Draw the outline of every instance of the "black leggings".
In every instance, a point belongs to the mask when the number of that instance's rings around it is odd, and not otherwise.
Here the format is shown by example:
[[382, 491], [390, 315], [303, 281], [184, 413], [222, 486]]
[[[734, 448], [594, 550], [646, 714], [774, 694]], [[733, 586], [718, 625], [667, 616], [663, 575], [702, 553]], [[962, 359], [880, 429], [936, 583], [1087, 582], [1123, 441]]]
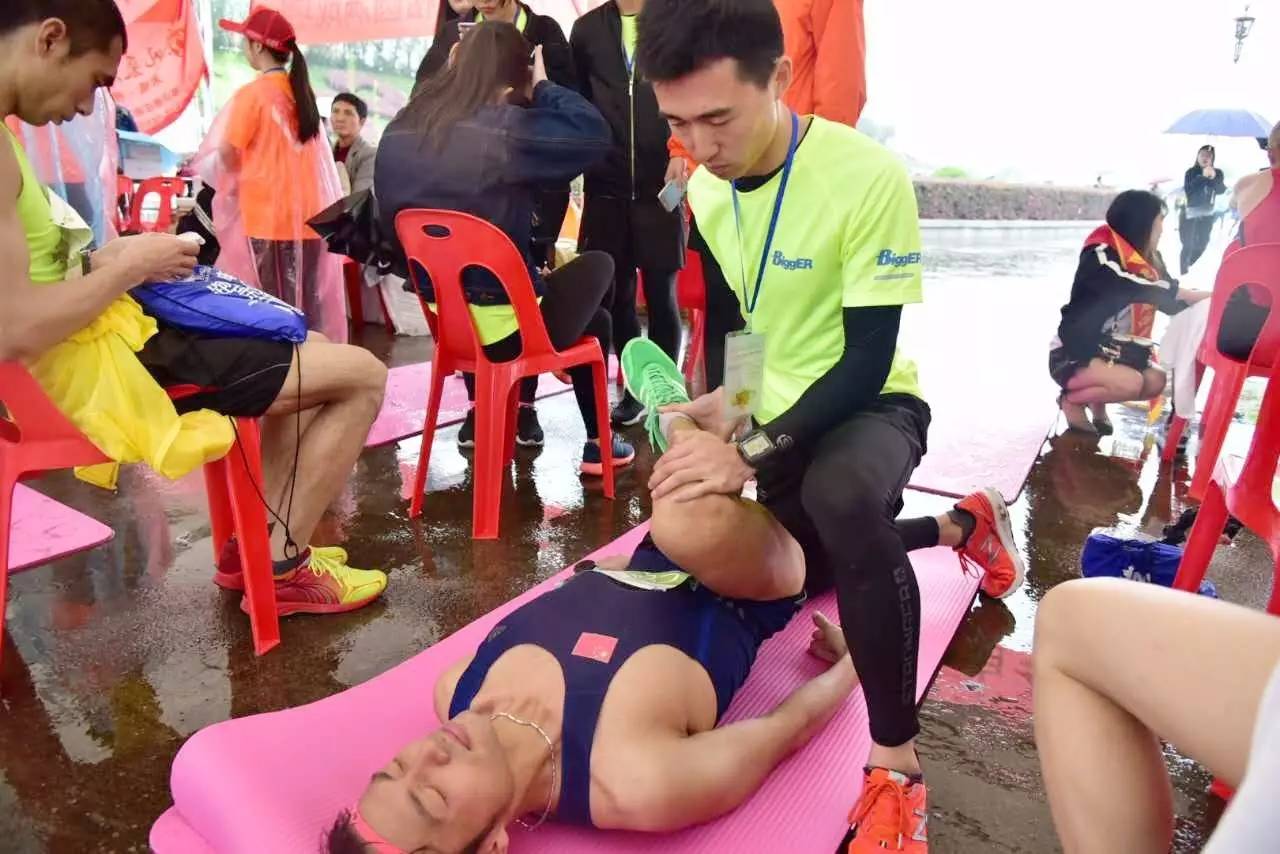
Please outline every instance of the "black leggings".
[[[682, 330], [676, 299], [676, 273], [642, 269], [639, 274], [642, 279], [649, 323], [649, 337], [674, 360], [678, 361]], [[619, 355], [628, 343], [642, 334], [636, 305], [637, 287], [637, 273], [634, 268], [626, 267], [615, 270], [614, 288], [607, 301], [613, 320], [614, 344]]]
[[[612, 258], [606, 253], [589, 251], [547, 275], [540, 309], [552, 346], [558, 349], [568, 348], [584, 336], [596, 336], [606, 356], [609, 351], [611, 331], [610, 315], [601, 305], [612, 283], [614, 266]], [[585, 364], [569, 371], [588, 439], [598, 438], [598, 427], [591, 367]], [[517, 332], [483, 347], [485, 355], [494, 362], [509, 361], [518, 357], [522, 350], [521, 335]], [[536, 396], [538, 377], [528, 377], [521, 382], [520, 399], [521, 403], [532, 403]], [[475, 390], [474, 374], [463, 374], [469, 400], [474, 400]]]
[[805, 554], [807, 571], [806, 588], [813, 594], [835, 585], [842, 627], [866, 698], [871, 734], [875, 743], [894, 748], [918, 735], [916, 692], [921, 610], [919, 589], [906, 552], [939, 544], [939, 529], [934, 518], [894, 520], [902, 508], [902, 493], [925, 451], [930, 412], [925, 402], [906, 395], [887, 395], [831, 431], [811, 450], [758, 473], [759, 499], [797, 539]]
[[706, 389], [709, 393], [723, 384], [725, 364], [725, 338], [731, 332], [743, 329], [745, 325], [738, 299], [725, 278], [719, 264], [709, 249], [697, 228], [696, 221], [691, 221], [689, 246], [701, 256], [706, 292], [706, 325], [704, 349]]
[[1179, 232], [1181, 247], [1180, 260], [1181, 272], [1184, 276], [1203, 254], [1211, 237], [1213, 227], [1217, 220], [1214, 216], [1191, 218], [1186, 217], [1184, 213], [1180, 219]]

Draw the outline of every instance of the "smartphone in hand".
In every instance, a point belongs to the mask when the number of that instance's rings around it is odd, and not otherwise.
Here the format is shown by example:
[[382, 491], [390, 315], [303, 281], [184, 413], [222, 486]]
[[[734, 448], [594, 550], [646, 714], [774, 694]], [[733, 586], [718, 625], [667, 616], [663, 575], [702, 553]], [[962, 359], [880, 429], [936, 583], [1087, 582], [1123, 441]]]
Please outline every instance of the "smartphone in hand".
[[684, 198], [686, 190], [685, 183], [678, 181], [670, 181], [662, 188], [657, 197], [663, 208], [669, 212], [674, 212], [680, 205]]
[[457, 25], [460, 39], [466, 36], [468, 32], [476, 26], [476, 22], [472, 21], [459, 21]]

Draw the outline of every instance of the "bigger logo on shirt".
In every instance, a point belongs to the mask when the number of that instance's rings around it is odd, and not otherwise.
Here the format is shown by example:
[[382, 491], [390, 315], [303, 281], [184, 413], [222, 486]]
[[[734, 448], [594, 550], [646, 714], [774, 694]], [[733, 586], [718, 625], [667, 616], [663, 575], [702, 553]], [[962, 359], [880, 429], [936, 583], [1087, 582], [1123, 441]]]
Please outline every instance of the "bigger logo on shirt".
[[788, 271], [813, 269], [814, 263], [811, 258], [800, 258], [790, 259], [786, 257], [782, 251], [774, 250], [771, 261], [773, 266], [776, 266]]
[[903, 254], [896, 254], [890, 249], [883, 249], [877, 257], [877, 266], [883, 267], [888, 266], [897, 268], [920, 263], [923, 255], [919, 252], [914, 252]]

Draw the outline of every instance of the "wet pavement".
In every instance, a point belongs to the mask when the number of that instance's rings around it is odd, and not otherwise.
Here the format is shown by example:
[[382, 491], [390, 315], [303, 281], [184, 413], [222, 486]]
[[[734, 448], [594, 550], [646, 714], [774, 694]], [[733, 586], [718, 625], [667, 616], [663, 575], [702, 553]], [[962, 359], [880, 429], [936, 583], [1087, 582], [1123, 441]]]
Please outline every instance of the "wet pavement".
[[[416, 463], [418, 439], [364, 452], [349, 487], [327, 516], [314, 541], [347, 545], [358, 565], [385, 568], [392, 578], [384, 600], [355, 614], [284, 620], [282, 648], [256, 659], [238, 597], [212, 585], [210, 533], [199, 475], [171, 484], [136, 467], [124, 473], [119, 495], [102, 494], [62, 473], [33, 482], [34, 487], [111, 525], [117, 538], [103, 547], [12, 577], [0, 688], [0, 852], [145, 851], [149, 825], [169, 803], [169, 764], [184, 739], [212, 722], [318, 700], [386, 670], [644, 520], [650, 507], [643, 486], [653, 459], [637, 431], [638, 462], [619, 476], [617, 501], [603, 501], [598, 485], [575, 475], [583, 432], [570, 394], [539, 402], [548, 444], [539, 452], [520, 451], [503, 502], [500, 541], [472, 542], [469, 461], [453, 445], [454, 428], [442, 431], [431, 466], [430, 493], [422, 520], [409, 521], [406, 489]], [[1051, 586], [1078, 575], [1080, 548], [1097, 526], [1156, 534], [1186, 506], [1187, 465], [1162, 468], [1142, 411], [1112, 407], [1118, 434], [1101, 440], [1065, 435], [1049, 438], [1012, 512], [1029, 568], [1027, 585], [1003, 604], [980, 599], [956, 634], [922, 715], [921, 751], [930, 777], [933, 852], [1058, 851], [1039, 776], [1030, 721], [1029, 655], [1036, 604]], [[1046, 343], [1069, 282], [1083, 228], [1062, 230], [928, 231], [928, 299], [971, 293], [974, 312], [997, 309], [1014, 295], [1035, 308], [1016, 322], [1044, 325]], [[1267, 550], [1247, 532], [1219, 554], [1211, 574], [1223, 598], [1261, 608], [1271, 587]], [[1170, 751], [1179, 817], [1177, 851], [1197, 851], [1216, 815], [1204, 772]], [[421, 339], [392, 340], [368, 326], [361, 341], [395, 366], [429, 358], [429, 343]], [[908, 514], [939, 512], [949, 501], [910, 492]], [[339, 733], [309, 733], [319, 746]], [[992, 407], [1020, 405], [1016, 395]]]

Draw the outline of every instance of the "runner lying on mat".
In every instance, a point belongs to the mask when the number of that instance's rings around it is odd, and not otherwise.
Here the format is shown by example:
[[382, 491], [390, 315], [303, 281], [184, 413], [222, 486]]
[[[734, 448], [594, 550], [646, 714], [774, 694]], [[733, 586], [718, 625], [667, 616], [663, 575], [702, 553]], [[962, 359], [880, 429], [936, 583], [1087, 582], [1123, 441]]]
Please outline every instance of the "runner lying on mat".
[[743, 803], [782, 759], [808, 741], [852, 691], [857, 680], [838, 627], [815, 615], [814, 652], [834, 664], [799, 688], [767, 716], [715, 727], [747, 676], [761, 643], [787, 624], [803, 601], [804, 562], [798, 546], [758, 503], [719, 496], [680, 506], [670, 499], [654, 502], [651, 533], [631, 555], [607, 558], [505, 617], [471, 657], [446, 670], [435, 685], [434, 703], [444, 726], [407, 746], [377, 772], [354, 808], [340, 816], [328, 836], [329, 852], [504, 852], [507, 847], [507, 824], [523, 816], [535, 827], [546, 818], [601, 828], [668, 832], [712, 819]]
[[[507, 845], [506, 824], [525, 814], [539, 825], [544, 817], [600, 828], [670, 832], [716, 818], [743, 803], [779, 762], [819, 730], [855, 686], [856, 678], [840, 628], [816, 614], [811, 652], [833, 665], [763, 717], [715, 728], [737, 690], [744, 683], [761, 642], [784, 627], [804, 599], [806, 564], [801, 546], [771, 513], [756, 502], [719, 493], [690, 498], [686, 487], [654, 501], [651, 532], [630, 557], [610, 558], [512, 613], [490, 633], [473, 658], [459, 662], [441, 676], [435, 687], [436, 712], [449, 723], [405, 748], [375, 775], [354, 808], [340, 816], [328, 836], [329, 852], [504, 852]], [[696, 440], [700, 430], [691, 418], [658, 410], [688, 401], [679, 369], [653, 341], [640, 337], [629, 344], [621, 357], [628, 388], [648, 409], [651, 440], [660, 451]], [[941, 517], [903, 523], [949, 530], [956, 523]]]

